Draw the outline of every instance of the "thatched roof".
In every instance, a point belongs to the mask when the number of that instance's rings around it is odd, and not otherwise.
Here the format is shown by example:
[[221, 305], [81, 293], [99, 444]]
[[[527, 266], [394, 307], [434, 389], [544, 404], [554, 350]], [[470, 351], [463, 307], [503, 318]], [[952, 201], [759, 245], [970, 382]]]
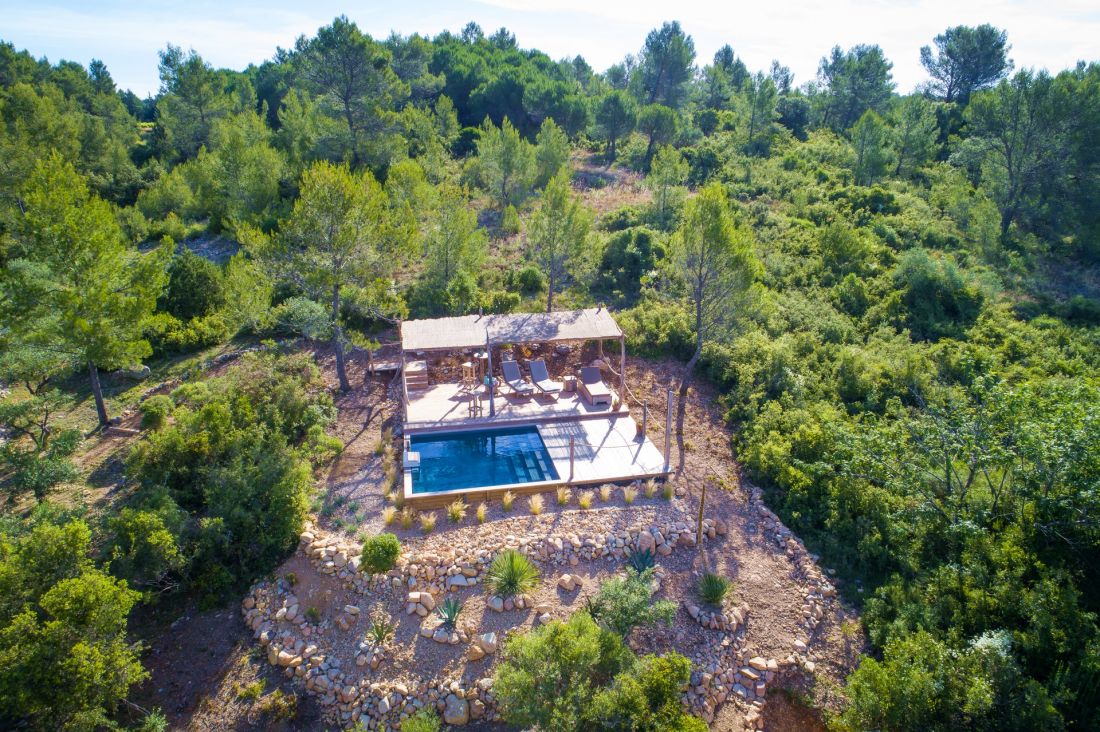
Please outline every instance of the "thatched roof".
[[406, 351], [455, 350], [482, 347], [489, 341], [493, 344], [619, 339], [623, 333], [606, 308], [590, 309], [544, 313], [497, 314], [480, 316], [476, 315], [405, 321], [401, 326], [402, 348]]

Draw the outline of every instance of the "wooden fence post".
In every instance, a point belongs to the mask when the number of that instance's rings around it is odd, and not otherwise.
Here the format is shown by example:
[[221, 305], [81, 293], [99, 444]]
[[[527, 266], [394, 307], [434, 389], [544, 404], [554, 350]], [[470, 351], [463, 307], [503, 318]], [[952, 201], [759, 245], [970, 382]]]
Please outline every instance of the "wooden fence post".
[[664, 459], [665, 463], [664, 468], [666, 472], [669, 470], [670, 462], [671, 437], [672, 431], [673, 397], [673, 391], [671, 387], [667, 388], [667, 409], [665, 431], [665, 438]]
[[574, 476], [575, 439], [575, 436], [570, 436], [569, 449], [570, 470], [568, 482], [572, 483]]

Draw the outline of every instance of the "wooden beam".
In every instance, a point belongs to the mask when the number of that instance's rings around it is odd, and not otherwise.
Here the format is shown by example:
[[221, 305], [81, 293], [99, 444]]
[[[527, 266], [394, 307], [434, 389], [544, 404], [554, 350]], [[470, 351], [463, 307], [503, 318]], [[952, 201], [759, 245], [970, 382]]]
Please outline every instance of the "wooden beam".
[[623, 405], [626, 405], [625, 368], [625, 335], [620, 338], [620, 400]]

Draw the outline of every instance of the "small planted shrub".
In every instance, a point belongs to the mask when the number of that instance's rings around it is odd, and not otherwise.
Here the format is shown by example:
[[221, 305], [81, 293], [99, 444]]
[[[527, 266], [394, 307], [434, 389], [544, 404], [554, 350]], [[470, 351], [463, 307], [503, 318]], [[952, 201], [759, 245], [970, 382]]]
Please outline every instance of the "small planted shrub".
[[585, 490], [580, 493], [578, 497], [578, 504], [582, 510], [589, 510], [593, 504], [593, 491], [589, 490]]
[[669, 501], [675, 496], [675, 487], [670, 481], [666, 481], [662, 486], [661, 496], [664, 500]]
[[633, 504], [637, 495], [637, 489], [632, 485], [623, 488], [623, 497], [624, 501], [628, 506]]
[[601, 502], [605, 503], [610, 501], [611, 497], [612, 487], [611, 485], [606, 484], [599, 487], [599, 495]]
[[478, 523], [482, 524], [486, 521], [488, 508], [487, 504], [483, 501], [477, 507], [475, 516]]
[[632, 551], [628, 554], [626, 560], [627, 565], [638, 573], [642, 573], [651, 568], [655, 567], [655, 556], [650, 549]]
[[386, 506], [382, 511], [381, 515], [384, 525], [389, 526], [395, 521], [398, 512], [395, 506]]
[[658, 622], [670, 623], [676, 611], [677, 603], [667, 600], [652, 601], [654, 589], [651, 581], [654, 571], [652, 567], [642, 572], [629, 571], [624, 575], [620, 575], [603, 582], [596, 596], [587, 603], [588, 612], [597, 623], [625, 639], [634, 627], [654, 624]]
[[506, 491], [502, 496], [502, 509], [507, 512], [510, 512], [512, 510], [515, 497], [512, 491]]
[[720, 605], [723, 601], [730, 590], [731, 584], [728, 579], [712, 573], [705, 573], [699, 582], [698, 589], [699, 596], [704, 602], [715, 605]]
[[392, 622], [384, 613], [380, 612], [371, 618], [367, 631], [367, 638], [376, 646], [382, 646], [393, 634], [396, 628], [396, 623]]
[[149, 398], [140, 404], [140, 408], [142, 415], [141, 426], [146, 429], [158, 430], [166, 425], [169, 417], [175, 407], [173, 400], [168, 395], [157, 395]]
[[322, 616], [320, 610], [316, 607], [312, 607], [306, 608], [305, 615], [306, 619], [311, 623], [316, 624], [320, 622]]
[[420, 524], [422, 532], [426, 534], [431, 533], [436, 526], [437, 518], [436, 512], [432, 511], [420, 515]]
[[293, 587], [297, 584], [298, 580], [296, 573], [292, 572], [287, 572], [284, 576], [285, 580], [289, 586]]
[[458, 498], [447, 506], [446, 511], [448, 519], [451, 523], [461, 523], [467, 515], [468, 507], [462, 498]]
[[657, 482], [651, 478], [644, 482], [643, 487], [643, 495], [649, 500], [655, 496], [657, 488]]
[[544, 500], [541, 494], [536, 494], [529, 497], [529, 510], [532, 516], [537, 516], [543, 512], [544, 506]]
[[425, 706], [403, 722], [400, 728], [401, 732], [439, 732], [442, 728], [442, 723], [434, 706]]
[[457, 625], [458, 618], [462, 609], [462, 604], [457, 598], [449, 597], [437, 608], [437, 615], [442, 621], [442, 627], [448, 631], [454, 630]]
[[559, 486], [556, 491], [556, 501], [559, 506], [565, 506], [570, 502], [571, 492], [567, 486]]
[[373, 574], [378, 574], [386, 572], [393, 568], [400, 554], [401, 547], [400, 542], [394, 534], [388, 533], [383, 533], [366, 538], [363, 544], [361, 559], [361, 567]]
[[415, 520], [415, 514], [410, 507], [405, 507], [400, 510], [399, 518], [401, 527], [406, 530], [411, 529]]
[[507, 550], [497, 555], [491, 563], [487, 573], [488, 585], [492, 593], [503, 598], [507, 598], [526, 593], [532, 590], [537, 586], [540, 576], [539, 570], [534, 565], [525, 555], [515, 550]]

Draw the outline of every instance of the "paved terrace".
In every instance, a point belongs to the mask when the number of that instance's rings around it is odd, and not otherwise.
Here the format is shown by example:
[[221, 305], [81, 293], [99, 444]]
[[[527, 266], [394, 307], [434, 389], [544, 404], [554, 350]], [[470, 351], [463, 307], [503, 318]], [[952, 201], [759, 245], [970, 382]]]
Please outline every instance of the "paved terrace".
[[[557, 400], [547, 396], [536, 395], [528, 398], [518, 398], [512, 395], [508, 387], [498, 388], [494, 400], [495, 416], [490, 418], [487, 391], [483, 386], [475, 391], [480, 396], [483, 412], [479, 415], [470, 415], [470, 405], [474, 399], [475, 390], [465, 389], [458, 383], [446, 383], [432, 386], [425, 390], [410, 393], [405, 416], [405, 430], [418, 430], [445, 427], [484, 425], [489, 426], [524, 421], [558, 420], [565, 418], [581, 419], [594, 416], [610, 416], [615, 414], [609, 405], [592, 406], [577, 393], [569, 394], [562, 393]], [[625, 408], [617, 414], [627, 414]]]

